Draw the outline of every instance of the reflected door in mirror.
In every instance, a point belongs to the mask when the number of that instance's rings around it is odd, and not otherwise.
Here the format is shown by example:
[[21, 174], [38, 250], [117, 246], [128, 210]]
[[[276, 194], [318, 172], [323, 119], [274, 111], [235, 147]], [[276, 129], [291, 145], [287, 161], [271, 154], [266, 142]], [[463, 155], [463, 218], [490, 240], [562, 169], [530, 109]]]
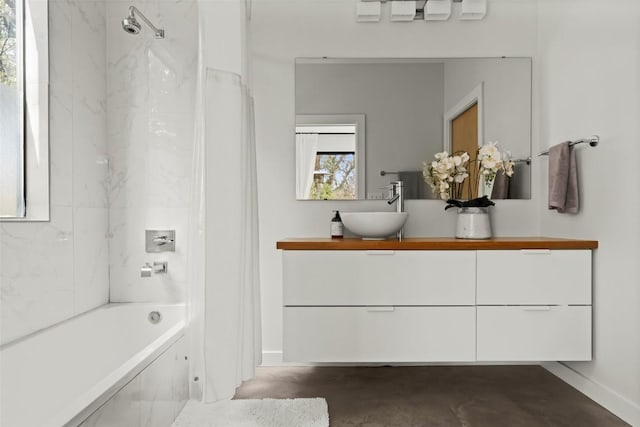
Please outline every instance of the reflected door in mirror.
[[[478, 143], [478, 103], [474, 104], [454, 119], [451, 121], [451, 127], [452, 153], [467, 152], [470, 158], [469, 164], [474, 165], [477, 157]], [[464, 199], [472, 199], [477, 197], [478, 189], [469, 184], [477, 182], [477, 168], [471, 166], [468, 171], [470, 177], [464, 182], [461, 197]]]

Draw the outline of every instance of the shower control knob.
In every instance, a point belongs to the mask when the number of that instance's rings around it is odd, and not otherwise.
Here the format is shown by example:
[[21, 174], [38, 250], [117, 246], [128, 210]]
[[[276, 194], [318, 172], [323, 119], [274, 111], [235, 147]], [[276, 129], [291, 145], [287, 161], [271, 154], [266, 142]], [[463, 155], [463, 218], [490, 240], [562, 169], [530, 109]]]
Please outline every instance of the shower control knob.
[[168, 252], [175, 252], [175, 230], [145, 230], [145, 248], [147, 253]]

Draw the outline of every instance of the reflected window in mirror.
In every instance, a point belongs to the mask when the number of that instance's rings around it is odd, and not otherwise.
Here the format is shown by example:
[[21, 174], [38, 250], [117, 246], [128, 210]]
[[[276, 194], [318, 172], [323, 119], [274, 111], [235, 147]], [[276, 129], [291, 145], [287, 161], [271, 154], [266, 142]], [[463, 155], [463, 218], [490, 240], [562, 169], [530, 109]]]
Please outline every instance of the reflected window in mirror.
[[364, 191], [364, 115], [335, 115], [307, 116], [301, 115], [296, 117], [296, 199], [301, 200], [356, 200], [363, 197]]

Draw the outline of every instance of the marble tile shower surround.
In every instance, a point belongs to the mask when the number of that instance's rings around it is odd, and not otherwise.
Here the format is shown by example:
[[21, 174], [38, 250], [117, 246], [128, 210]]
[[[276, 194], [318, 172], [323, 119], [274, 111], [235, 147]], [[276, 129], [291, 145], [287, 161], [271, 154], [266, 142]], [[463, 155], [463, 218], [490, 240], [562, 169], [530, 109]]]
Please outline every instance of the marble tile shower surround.
[[[108, 89], [107, 104], [110, 169], [108, 190], [110, 231], [110, 297], [113, 302], [135, 301], [182, 302], [186, 291], [186, 256], [193, 142], [193, 122], [197, 59], [197, 5], [196, 0], [148, 1], [107, 1], [107, 75]], [[121, 22], [130, 5], [136, 6], [157, 26], [165, 29], [166, 39], [156, 40], [146, 26], [136, 37], [122, 31]], [[176, 253], [146, 254], [144, 247], [144, 229], [176, 229]], [[140, 268], [144, 263], [158, 260], [168, 261], [169, 270], [166, 275], [156, 275], [144, 279], [140, 278]]]
[[[50, 0], [50, 73], [51, 221], [42, 223], [0, 223], [0, 343], [8, 342], [108, 302], [111, 288], [111, 301], [183, 301], [185, 291], [185, 260], [189, 195], [197, 42], [197, 6], [195, 1], [132, 1]], [[147, 261], [160, 259], [160, 255], [145, 254], [142, 234], [145, 228], [176, 228], [178, 240], [176, 253], [162, 254], [161, 258], [169, 262], [169, 274], [141, 280], [138, 269]], [[127, 35], [120, 27], [131, 3], [168, 32], [165, 40], [155, 40], [146, 27], [138, 36]]]
[[28, 223], [0, 222], [0, 343], [5, 343], [106, 303], [108, 299], [108, 214], [107, 193], [108, 155], [107, 150], [106, 7], [104, 2], [85, 0], [53, 0], [49, 2], [50, 88], [50, 161], [51, 221]]

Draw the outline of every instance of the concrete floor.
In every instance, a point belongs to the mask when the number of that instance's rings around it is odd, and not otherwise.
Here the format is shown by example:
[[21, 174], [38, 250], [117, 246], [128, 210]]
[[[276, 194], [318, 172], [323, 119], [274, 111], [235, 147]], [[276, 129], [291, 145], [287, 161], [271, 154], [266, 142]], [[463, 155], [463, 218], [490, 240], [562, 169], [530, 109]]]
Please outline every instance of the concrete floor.
[[325, 397], [328, 403], [331, 427], [425, 427], [429, 426], [500, 427], [558, 426], [577, 427], [612, 427], [628, 425], [614, 415], [539, 366], [431, 366], [427, 367], [278, 367], [258, 368], [256, 377], [246, 382], [238, 389], [235, 399], [263, 398]]

